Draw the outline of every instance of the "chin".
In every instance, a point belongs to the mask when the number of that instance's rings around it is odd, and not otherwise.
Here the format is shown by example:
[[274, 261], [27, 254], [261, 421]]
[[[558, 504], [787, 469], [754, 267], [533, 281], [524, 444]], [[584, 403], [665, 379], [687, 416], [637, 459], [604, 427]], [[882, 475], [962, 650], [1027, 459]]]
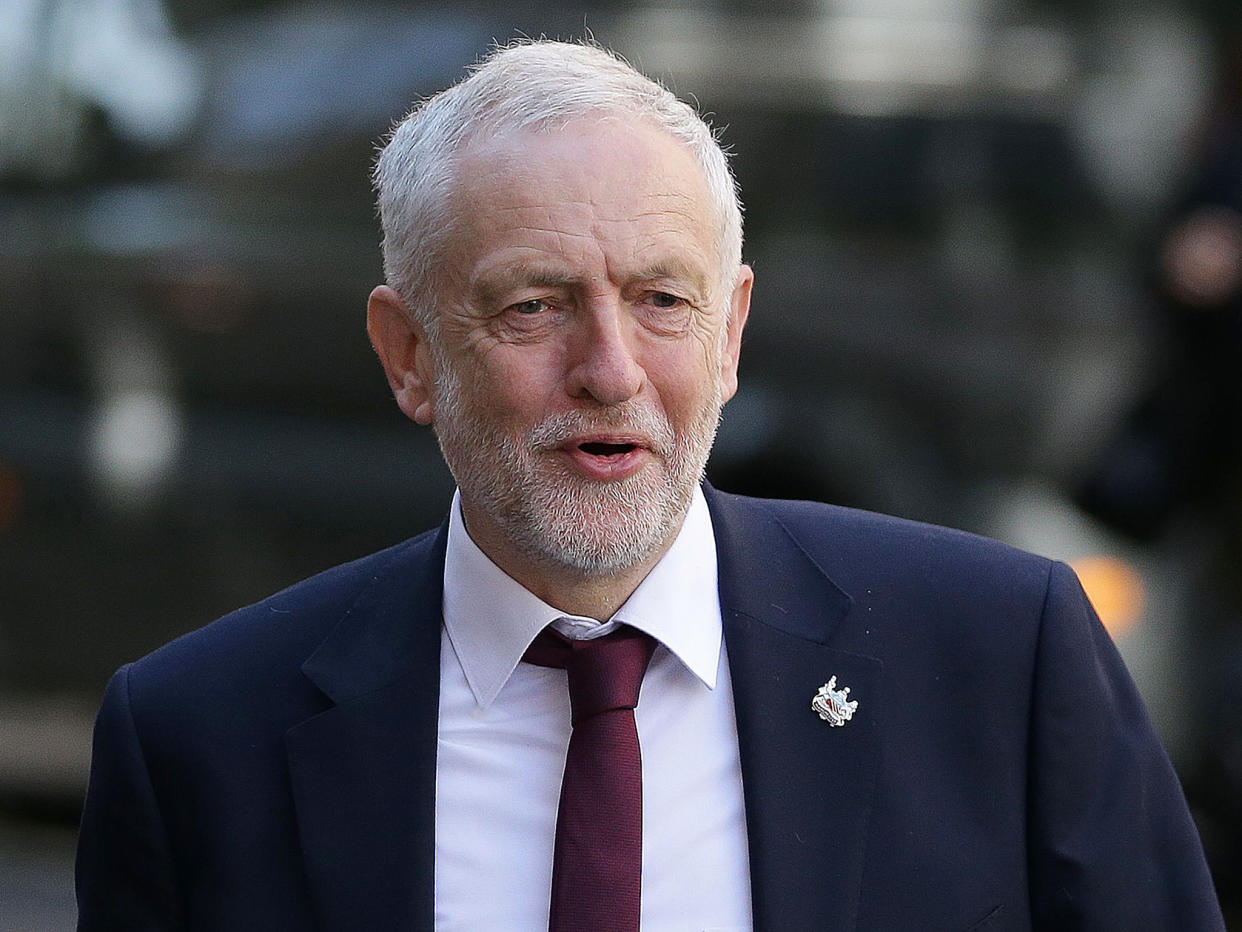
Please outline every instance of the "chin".
[[524, 543], [529, 552], [538, 553], [547, 561], [594, 577], [632, 568], [663, 552], [680, 526], [694, 488], [675, 489], [663, 473], [616, 482], [551, 482], [537, 486], [524, 500], [518, 514], [511, 514], [510, 533]]

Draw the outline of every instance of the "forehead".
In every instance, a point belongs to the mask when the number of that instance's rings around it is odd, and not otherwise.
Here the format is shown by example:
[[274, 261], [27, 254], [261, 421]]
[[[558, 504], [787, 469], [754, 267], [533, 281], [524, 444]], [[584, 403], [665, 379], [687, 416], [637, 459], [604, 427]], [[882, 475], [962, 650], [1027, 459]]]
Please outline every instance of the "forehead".
[[472, 143], [459, 157], [456, 183], [449, 201], [457, 250], [482, 251], [503, 247], [506, 243], [538, 252], [570, 255], [581, 249], [607, 247], [617, 252], [644, 253], [660, 262], [657, 253], [688, 253], [681, 261], [715, 262], [716, 255], [710, 194], [701, 168], [689, 150], [668, 133], [644, 121], [582, 117], [556, 129], [500, 133]]

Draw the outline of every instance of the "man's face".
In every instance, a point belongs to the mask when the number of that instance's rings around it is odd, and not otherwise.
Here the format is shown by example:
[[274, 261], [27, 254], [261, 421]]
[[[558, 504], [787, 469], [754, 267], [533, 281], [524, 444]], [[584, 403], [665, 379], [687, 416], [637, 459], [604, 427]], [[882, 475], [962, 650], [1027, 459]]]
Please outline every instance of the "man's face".
[[577, 120], [561, 131], [494, 136], [466, 152], [450, 207], [457, 222], [447, 260], [438, 271], [438, 332], [430, 341], [429, 397], [440, 445], [461, 490], [465, 520], [472, 537], [503, 567], [508, 557], [599, 575], [635, 565], [662, 552], [676, 534], [712, 445], [721, 405], [735, 391], [737, 354], [749, 297], [750, 269], [723, 283], [707, 186], [693, 157], [672, 138], [647, 124]]

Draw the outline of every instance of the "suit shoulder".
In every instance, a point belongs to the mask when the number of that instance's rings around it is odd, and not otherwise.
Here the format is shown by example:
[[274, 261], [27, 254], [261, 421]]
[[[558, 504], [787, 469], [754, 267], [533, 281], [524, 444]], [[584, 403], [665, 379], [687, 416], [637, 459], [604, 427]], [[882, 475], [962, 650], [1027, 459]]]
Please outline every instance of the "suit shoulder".
[[296, 583], [256, 603], [238, 609], [159, 648], [131, 665], [131, 679], [151, 681], [168, 680], [195, 671], [231, 671], [234, 676], [260, 663], [272, 671], [286, 665], [295, 671], [311, 652], [343, 618], [373, 583], [392, 573], [408, 572], [429, 556], [436, 532], [430, 531], [386, 549], [331, 568]]
[[736, 508], [769, 515], [779, 521], [799, 540], [849, 536], [852, 545], [865, 544], [881, 547], [925, 547], [933, 549], [972, 550], [993, 554], [996, 558], [1038, 562], [1046, 566], [1047, 560], [993, 539], [970, 532], [880, 513], [814, 501], [759, 498], [715, 492], [717, 498]]
[[942, 585], [973, 588], [999, 585], [1012, 593], [1015, 586], [1043, 594], [1054, 561], [970, 532], [867, 511], [810, 501], [765, 499], [715, 493], [719, 504], [751, 521], [772, 521], [780, 525], [808, 556], [842, 585], [858, 584], [882, 577], [922, 582], [936, 589]]

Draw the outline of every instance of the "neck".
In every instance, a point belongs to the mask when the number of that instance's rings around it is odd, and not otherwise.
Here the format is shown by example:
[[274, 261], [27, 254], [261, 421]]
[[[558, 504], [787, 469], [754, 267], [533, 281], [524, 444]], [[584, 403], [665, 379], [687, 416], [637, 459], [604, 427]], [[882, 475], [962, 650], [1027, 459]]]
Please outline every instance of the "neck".
[[599, 575], [583, 575], [580, 570], [561, 566], [555, 567], [541, 566], [530, 573], [498, 563], [506, 572], [531, 592], [549, 605], [564, 613], [593, 619], [603, 622], [609, 620], [623, 605], [663, 555], [663, 550], [638, 564]]

